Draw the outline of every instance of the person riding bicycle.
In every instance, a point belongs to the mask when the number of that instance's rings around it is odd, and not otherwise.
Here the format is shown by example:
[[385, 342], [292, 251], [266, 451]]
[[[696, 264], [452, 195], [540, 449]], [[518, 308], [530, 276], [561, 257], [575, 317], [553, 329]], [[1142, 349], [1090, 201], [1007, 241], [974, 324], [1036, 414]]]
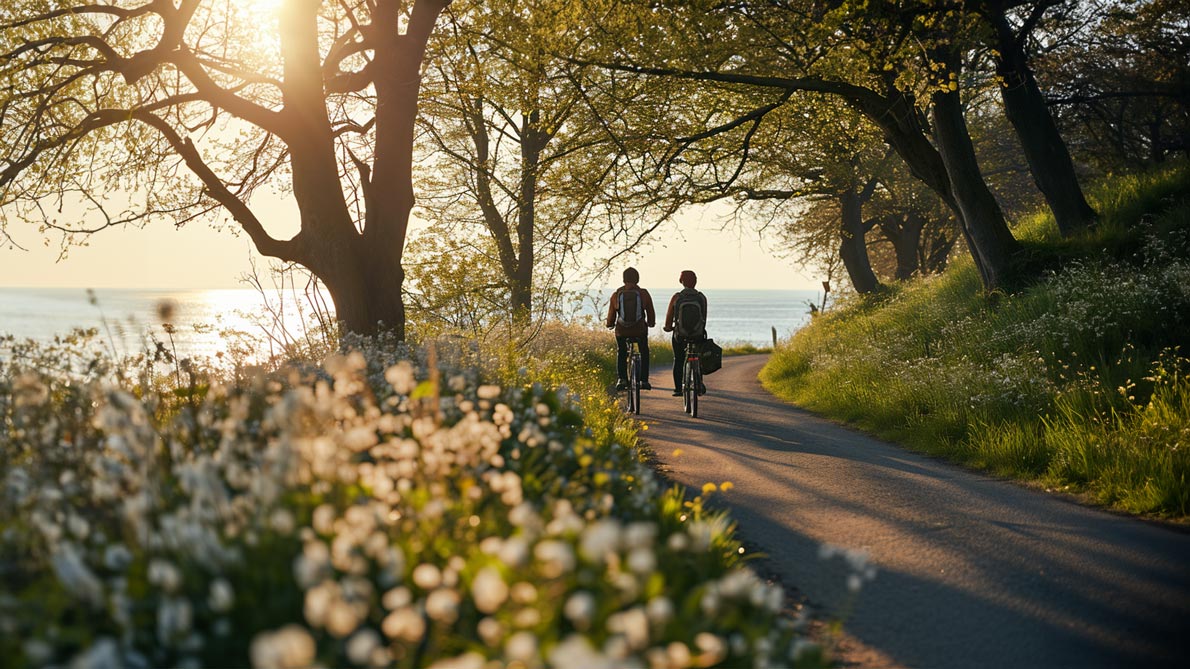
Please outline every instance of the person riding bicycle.
[[[684, 288], [673, 295], [669, 303], [663, 328], [664, 332], [672, 332], [672, 342], [674, 354], [673, 375], [675, 386], [673, 396], [682, 396], [682, 378], [688, 342], [700, 342], [706, 339], [707, 300], [704, 294], [696, 290], [697, 277], [694, 271], [684, 269], [678, 278]], [[700, 384], [697, 392], [703, 395], [706, 391], [705, 385]]]
[[615, 329], [617, 348], [617, 360], [618, 390], [628, 389], [627, 363], [629, 338], [635, 338], [638, 342], [642, 361], [640, 387], [644, 390], [651, 390], [649, 380], [649, 363], [648, 328], [655, 326], [655, 312], [653, 302], [648, 291], [639, 286], [639, 273], [635, 268], [629, 267], [623, 273], [624, 284], [614, 292], [611, 298], [606, 319], [606, 327]]

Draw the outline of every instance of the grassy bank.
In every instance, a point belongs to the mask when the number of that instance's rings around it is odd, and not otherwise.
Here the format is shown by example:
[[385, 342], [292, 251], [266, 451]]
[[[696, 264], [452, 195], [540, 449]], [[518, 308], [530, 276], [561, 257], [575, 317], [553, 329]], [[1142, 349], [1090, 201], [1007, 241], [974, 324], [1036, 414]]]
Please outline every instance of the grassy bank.
[[1183, 164], [1158, 173], [1110, 179], [1089, 195], [1103, 218], [1095, 233], [1075, 240], [1059, 240], [1052, 220], [1040, 215], [1022, 223], [1016, 232], [1027, 247], [1027, 262], [1037, 281], [1007, 293], [981, 295], [978, 277], [969, 261], [958, 261], [942, 275], [900, 284], [877, 296], [851, 300], [816, 319], [776, 352], [761, 376], [767, 388], [785, 399], [912, 447], [1002, 475], [1037, 481], [1047, 486], [1089, 494], [1098, 503], [1132, 512], [1185, 520], [1190, 508], [1190, 269], [1190, 170]]

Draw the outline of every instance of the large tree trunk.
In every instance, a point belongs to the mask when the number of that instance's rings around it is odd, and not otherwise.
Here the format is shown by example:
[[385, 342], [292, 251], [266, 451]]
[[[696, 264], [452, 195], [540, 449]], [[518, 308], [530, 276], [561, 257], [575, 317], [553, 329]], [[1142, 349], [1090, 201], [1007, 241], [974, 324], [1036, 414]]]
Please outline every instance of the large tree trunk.
[[[871, 90], [858, 87], [835, 85], [828, 91], [842, 95], [858, 110], [884, 131], [885, 139], [905, 162], [911, 173], [936, 193], [957, 218], [985, 290], [995, 290], [994, 278], [997, 273], [986, 267], [987, 259], [977, 251], [978, 245], [963, 209], [959, 204], [947, 167], [939, 151], [927, 138], [922, 117], [911, 94], [891, 89], [888, 95], [881, 95]], [[961, 130], [966, 134], [965, 123]]]
[[877, 221], [882, 233], [893, 246], [896, 260], [895, 278], [902, 281], [912, 278], [919, 268], [919, 258], [921, 234], [924, 224], [924, 219], [921, 215], [914, 212], [909, 212], [903, 214], [889, 215]]
[[850, 189], [840, 195], [841, 215], [841, 235], [840, 256], [854, 288], [860, 294], [872, 293], [880, 289], [881, 285], [872, 268], [866, 245], [866, 226], [862, 216], [862, 199], [860, 193]]
[[1066, 237], [1088, 228], [1097, 220], [1097, 214], [1087, 202], [1077, 178], [1069, 151], [1051, 115], [1028, 62], [1023, 47], [1000, 11], [989, 16], [997, 36], [997, 72], [1000, 76], [1000, 89], [1007, 116], [1018, 136], [1032, 175], [1054, 216], [1061, 235]]
[[1012, 258], [1020, 248], [1008, 227], [998, 204], [982, 176], [966, 123], [958, 91], [937, 91], [933, 96], [932, 117], [938, 150], [950, 181], [971, 250], [980, 268], [985, 289], [994, 290], [1003, 286], [1012, 279]]

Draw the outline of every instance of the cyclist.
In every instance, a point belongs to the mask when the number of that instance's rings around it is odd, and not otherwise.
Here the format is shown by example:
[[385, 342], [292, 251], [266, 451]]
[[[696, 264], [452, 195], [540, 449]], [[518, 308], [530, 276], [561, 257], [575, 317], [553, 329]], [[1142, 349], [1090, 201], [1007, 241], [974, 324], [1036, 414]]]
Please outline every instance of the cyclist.
[[655, 326], [655, 310], [650, 294], [639, 286], [639, 273], [635, 268], [629, 267], [623, 271], [623, 285], [614, 292], [611, 298], [605, 324], [609, 329], [614, 327], [617, 344], [617, 360], [618, 390], [628, 389], [627, 363], [629, 338], [634, 338], [638, 341], [642, 362], [640, 387], [644, 390], [652, 390], [649, 381], [649, 366], [648, 328]]
[[[682, 379], [685, 360], [687, 342], [706, 340], [706, 330], [707, 300], [704, 294], [696, 290], [697, 277], [694, 271], [685, 270], [680, 273], [679, 281], [684, 288], [673, 295], [669, 303], [665, 319], [664, 331], [673, 333], [672, 342], [674, 353], [673, 375], [675, 386], [673, 397], [682, 396]], [[703, 395], [706, 391], [705, 385], [700, 385], [697, 392]]]

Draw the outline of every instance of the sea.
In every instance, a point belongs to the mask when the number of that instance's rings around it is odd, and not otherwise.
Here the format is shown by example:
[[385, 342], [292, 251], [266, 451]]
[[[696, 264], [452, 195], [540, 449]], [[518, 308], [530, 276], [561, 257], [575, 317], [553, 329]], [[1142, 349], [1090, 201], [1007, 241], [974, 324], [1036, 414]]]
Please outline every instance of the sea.
[[[247, 349], [249, 356], [265, 357], [281, 349], [286, 340], [304, 336], [302, 319], [297, 316], [295, 306], [305, 301], [302, 296], [260, 292], [250, 289], [184, 290], [178, 291], [119, 289], [47, 288], [0, 288], [0, 334], [47, 343], [69, 336], [76, 329], [95, 329], [94, 343], [118, 355], [133, 355], [160, 341], [181, 357], [209, 358], [232, 352], [231, 348]], [[820, 300], [820, 293], [804, 290], [708, 290], [708, 334], [722, 344], [772, 345], [774, 334], [784, 340], [809, 320], [809, 303]], [[597, 325], [606, 308], [606, 296], [593, 296], [574, 307], [569, 319]], [[661, 321], [668, 296], [654, 295]]]

